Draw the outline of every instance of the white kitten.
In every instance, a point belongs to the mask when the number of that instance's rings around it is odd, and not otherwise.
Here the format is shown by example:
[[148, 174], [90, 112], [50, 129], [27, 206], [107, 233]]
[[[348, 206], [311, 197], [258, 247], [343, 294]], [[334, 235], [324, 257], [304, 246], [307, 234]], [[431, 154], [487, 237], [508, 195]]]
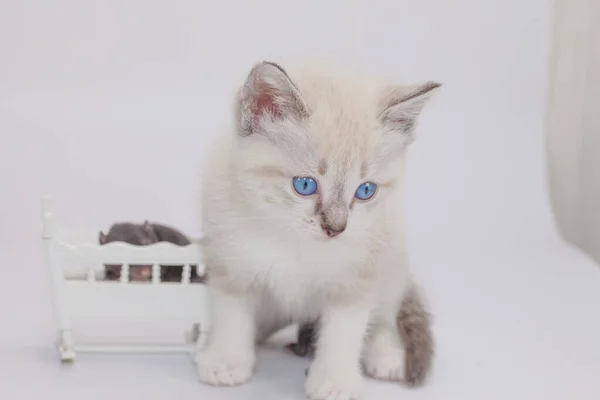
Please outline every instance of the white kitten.
[[202, 382], [217, 385], [234, 385], [243, 383], [251, 377], [255, 362], [255, 344], [290, 323], [320, 320], [316, 354], [304, 387], [309, 398], [345, 400], [359, 398], [362, 382], [361, 365], [369, 376], [387, 380], [404, 380], [411, 384], [422, 383], [430, 367], [434, 349], [428, 315], [411, 277], [403, 244], [401, 209], [401, 191], [405, 148], [412, 141], [415, 122], [425, 103], [441, 84], [431, 82], [413, 86], [391, 85], [342, 75], [339, 71], [304, 68], [287, 72], [274, 63], [264, 62], [254, 66], [237, 95], [235, 111], [235, 127], [220, 139], [217, 147], [210, 152], [210, 159], [203, 182], [203, 229], [209, 240], [205, 248], [210, 287], [213, 295], [214, 324], [207, 348], [197, 355], [197, 373]]

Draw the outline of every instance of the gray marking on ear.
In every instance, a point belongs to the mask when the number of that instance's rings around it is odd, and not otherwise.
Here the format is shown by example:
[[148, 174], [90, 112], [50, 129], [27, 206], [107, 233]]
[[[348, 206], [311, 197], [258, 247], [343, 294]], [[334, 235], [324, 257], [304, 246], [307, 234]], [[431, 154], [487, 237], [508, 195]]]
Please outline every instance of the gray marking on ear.
[[388, 88], [382, 97], [381, 103], [382, 109], [379, 118], [382, 123], [401, 133], [412, 133], [417, 119], [426, 103], [431, 97], [442, 85], [441, 83], [430, 81], [420, 85], [406, 86], [392, 86]]

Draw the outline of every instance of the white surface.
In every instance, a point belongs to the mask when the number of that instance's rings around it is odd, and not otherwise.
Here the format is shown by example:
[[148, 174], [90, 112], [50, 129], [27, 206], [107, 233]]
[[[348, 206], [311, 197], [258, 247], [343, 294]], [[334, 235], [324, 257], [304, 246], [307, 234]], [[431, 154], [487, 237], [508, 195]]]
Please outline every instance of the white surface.
[[600, 2], [584, 0], [557, 0], [556, 5], [555, 24], [553, 32], [554, 41], [552, 51], [549, 96], [549, 105], [547, 117], [549, 165], [550, 169], [550, 186], [553, 203], [559, 225], [566, 238], [589, 253], [600, 263], [600, 214], [598, 206], [600, 202], [600, 120], [598, 97], [600, 93], [600, 26], [596, 23], [600, 17]]
[[[438, 339], [438, 354], [432, 381], [423, 389], [409, 390], [396, 385], [368, 381], [366, 399], [518, 399], [597, 399], [600, 394], [600, 354], [598, 308], [600, 278], [592, 263], [572, 251], [557, 245], [553, 251], [546, 246], [527, 250], [507, 248], [494, 251], [474, 252], [466, 256], [455, 250], [436, 247], [436, 252], [418, 251], [414, 261], [423, 267], [436, 316], [435, 331]], [[43, 396], [61, 396], [68, 399], [117, 397], [124, 398], [166, 399], [176, 395], [178, 399], [303, 399], [302, 386], [307, 362], [288, 355], [281, 349], [283, 342], [278, 340], [268, 348], [261, 350], [256, 375], [251, 384], [238, 388], [218, 389], [208, 388], [197, 383], [190, 359], [186, 356], [111, 356], [87, 355], [79, 357], [74, 366], [61, 367], [51, 346], [49, 325], [39, 313], [40, 304], [31, 304], [18, 325], [8, 328], [9, 340], [2, 341], [0, 371], [1, 380], [0, 395], [3, 399], [22, 399]]]
[[58, 364], [54, 350], [54, 327], [49, 300], [49, 278], [43, 268], [39, 238], [39, 195], [50, 192], [73, 225], [100, 229], [119, 219], [153, 219], [174, 224], [191, 234], [198, 233], [195, 193], [201, 147], [225, 116], [235, 78], [241, 77], [255, 60], [281, 54], [326, 54], [407, 81], [436, 79], [446, 83], [442, 93], [423, 115], [419, 138], [411, 148], [406, 205], [409, 246], [416, 272], [422, 276], [433, 303], [439, 348], [435, 373], [427, 387], [411, 391], [387, 384], [369, 382], [366, 399], [490, 399], [597, 400], [600, 396], [600, 271], [588, 260], [559, 242], [551, 217], [545, 181], [542, 130], [549, 31], [550, 0], [517, 1], [473, 0], [378, 1], [327, 2], [307, 1], [297, 8], [265, 0], [246, 3], [229, 1], [158, 1], [98, 2], [21, 0], [0, 3], [0, 177], [3, 187], [0, 203], [0, 252], [5, 273], [0, 283], [0, 398], [8, 400], [60, 396], [64, 399], [142, 398], [147, 399], [301, 399], [305, 362], [284, 354], [278, 347], [261, 351], [257, 375], [251, 385], [234, 389], [210, 389], [197, 383], [188, 357], [88, 356], [66, 370]]

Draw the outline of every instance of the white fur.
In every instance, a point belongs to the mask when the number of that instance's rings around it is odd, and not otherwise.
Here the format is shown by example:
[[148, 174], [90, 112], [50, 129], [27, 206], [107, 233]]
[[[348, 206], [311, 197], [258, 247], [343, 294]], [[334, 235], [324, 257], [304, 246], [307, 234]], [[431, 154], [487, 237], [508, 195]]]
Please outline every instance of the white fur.
[[[411, 278], [403, 245], [401, 207], [401, 189], [404, 149], [409, 135], [383, 123], [380, 118], [383, 112], [394, 113], [394, 109], [381, 109], [390, 97], [389, 86], [321, 70], [286, 70], [302, 96], [301, 103], [310, 109], [310, 119], [302, 121], [292, 118], [277, 119], [268, 115], [261, 119], [255, 134], [241, 136], [234, 128], [220, 136], [217, 146], [210, 149], [210, 158], [203, 181], [203, 228], [208, 240], [205, 250], [211, 287], [214, 292], [215, 325], [207, 349], [197, 355], [197, 370], [200, 381], [217, 385], [240, 384], [250, 379], [255, 360], [254, 344], [290, 323], [308, 321], [322, 317], [316, 357], [306, 381], [306, 393], [310, 399], [347, 400], [359, 397], [361, 385], [361, 354], [365, 351], [365, 366], [368, 373], [378, 378], [402, 379], [403, 355], [395, 323], [405, 289]], [[346, 230], [336, 238], [329, 238], [322, 232], [320, 216], [314, 214], [315, 199], [298, 196], [291, 185], [292, 176], [312, 176], [318, 179], [323, 204], [329, 204], [343, 183], [342, 196], [348, 217]], [[350, 207], [356, 188], [364, 181], [377, 182], [379, 186], [377, 194], [367, 202], [356, 202]], [[262, 79], [282, 85], [283, 79], [271, 79], [278, 71], [266, 68], [248, 81]], [[322, 159], [328, 161], [327, 173], [321, 176], [317, 170]], [[292, 91], [277, 87], [284, 95], [295, 95]], [[367, 177], [361, 178], [361, 167], [366, 164]], [[402, 95], [408, 90], [398, 86], [395, 90]], [[247, 112], [250, 107], [240, 107], [237, 112]], [[407, 110], [395, 105], [400, 115]], [[364, 350], [365, 337], [369, 338]]]
[[405, 364], [404, 349], [395, 326], [386, 326], [382, 323], [376, 326], [371, 333], [367, 341], [366, 349], [363, 360], [364, 369], [367, 375], [377, 379], [395, 381], [399, 381], [404, 380], [404, 372]]

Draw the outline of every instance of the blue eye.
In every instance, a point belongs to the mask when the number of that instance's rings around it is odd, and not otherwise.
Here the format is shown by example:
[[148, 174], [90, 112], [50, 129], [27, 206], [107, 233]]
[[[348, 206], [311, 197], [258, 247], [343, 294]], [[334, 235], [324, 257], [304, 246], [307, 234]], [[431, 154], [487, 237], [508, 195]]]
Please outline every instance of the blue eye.
[[317, 190], [317, 184], [316, 180], [310, 177], [293, 177], [293, 184], [295, 191], [299, 194], [303, 196], [308, 196], [314, 194]]
[[358, 188], [355, 193], [355, 197], [361, 200], [368, 200], [373, 197], [376, 191], [377, 187], [378, 186], [374, 183], [370, 182], [366, 182], [361, 184]]

